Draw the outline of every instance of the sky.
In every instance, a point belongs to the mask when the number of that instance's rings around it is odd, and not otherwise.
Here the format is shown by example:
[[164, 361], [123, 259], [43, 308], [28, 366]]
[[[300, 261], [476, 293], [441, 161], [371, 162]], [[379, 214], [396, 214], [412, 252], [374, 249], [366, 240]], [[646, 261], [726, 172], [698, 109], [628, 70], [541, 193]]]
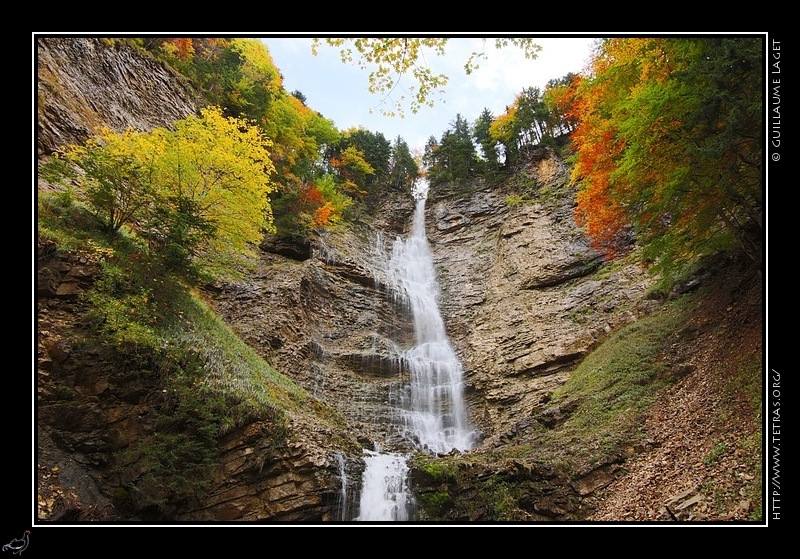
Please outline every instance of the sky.
[[[521, 49], [511, 46], [497, 50], [492, 39], [450, 37], [447, 43], [445, 55], [440, 57], [428, 49], [425, 60], [432, 70], [446, 74], [449, 80], [444, 93], [433, 96], [434, 108], [424, 106], [414, 115], [405, 104], [405, 116], [384, 116], [381, 111], [392, 110], [398, 98], [397, 94], [382, 104], [384, 94], [371, 94], [368, 90], [369, 68], [361, 69], [356, 62], [342, 63], [338, 49], [326, 45], [320, 47], [318, 55], [313, 55], [311, 48], [312, 39], [301, 37], [269, 37], [261, 39], [268, 47], [274, 61], [284, 78], [284, 87], [288, 92], [299, 91], [305, 96], [307, 105], [332, 121], [339, 131], [358, 126], [382, 134], [392, 143], [399, 134], [412, 149], [422, 149], [430, 136], [439, 139], [459, 114], [472, 124], [487, 107], [495, 117], [502, 114], [524, 87], [538, 87], [543, 91], [548, 80], [560, 78], [570, 72], [579, 73], [588, 64], [593, 38], [551, 37], [536, 37], [535, 42], [543, 47], [535, 60], [525, 59]], [[471, 52], [484, 51], [487, 57], [479, 61], [479, 68], [468, 76], [463, 68]], [[402, 78], [398, 91], [413, 83], [407, 78]]]

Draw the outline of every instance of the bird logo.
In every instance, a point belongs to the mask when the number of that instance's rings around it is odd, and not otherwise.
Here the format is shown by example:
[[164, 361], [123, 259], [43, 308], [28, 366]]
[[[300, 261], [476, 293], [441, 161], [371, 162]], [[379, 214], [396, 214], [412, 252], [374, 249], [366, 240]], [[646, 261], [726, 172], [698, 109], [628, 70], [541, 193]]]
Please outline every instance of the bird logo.
[[25, 530], [22, 538], [16, 538], [12, 540], [8, 543], [3, 546], [2, 551], [10, 551], [14, 554], [20, 555], [27, 547], [29, 543], [29, 538], [30, 530]]

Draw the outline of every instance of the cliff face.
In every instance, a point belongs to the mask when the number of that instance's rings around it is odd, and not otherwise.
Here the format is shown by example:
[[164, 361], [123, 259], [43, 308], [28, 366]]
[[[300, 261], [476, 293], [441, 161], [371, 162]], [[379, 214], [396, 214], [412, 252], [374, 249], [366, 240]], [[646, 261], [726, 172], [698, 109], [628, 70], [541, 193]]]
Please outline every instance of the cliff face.
[[95, 40], [57, 37], [37, 40], [37, 149], [39, 155], [49, 154], [66, 144], [83, 142], [101, 127], [108, 127], [116, 132], [129, 128], [149, 131], [155, 127], [169, 127], [176, 121], [196, 112], [201, 103], [201, 96], [171, 70], [126, 44]]
[[382, 207], [367, 223], [326, 231], [316, 241], [308, 259], [301, 261], [264, 250], [258, 270], [244, 281], [209, 286], [206, 291], [209, 302], [243, 339], [280, 370], [290, 376], [308, 391], [333, 406], [349, 421], [351, 429], [368, 448], [376, 442], [391, 447], [390, 434], [387, 430], [392, 412], [389, 404], [391, 387], [400, 380], [400, 372], [392, 350], [393, 344], [413, 341], [413, 327], [377, 279], [373, 256], [374, 242], [379, 232], [390, 238], [403, 232], [398, 227], [397, 216], [410, 215], [414, 200], [404, 197]]
[[[348, 422], [348, 435], [326, 433], [308, 424], [296, 424], [291, 445], [275, 452], [259, 446], [270, 426], [257, 424], [228, 435], [222, 444], [213, 488], [204, 502], [178, 505], [169, 513], [183, 520], [304, 520], [335, 519], [342, 464], [335, 463], [330, 448], [350, 448], [345, 464], [350, 487], [358, 487], [361, 464], [357, 444], [333, 444], [329, 437], [357, 438], [363, 446], [390, 449], [402, 443], [391, 429], [391, 392], [402, 379], [395, 348], [413, 342], [413, 327], [407, 314], [382, 281], [377, 251], [387, 251], [396, 235], [406, 235], [415, 201], [408, 195], [400, 195], [384, 200], [363, 222], [323, 233], [308, 252], [283, 250], [265, 239], [259, 269], [243, 281], [206, 286], [205, 299], [235, 331], [268, 361], [316, 397], [335, 407]], [[648, 279], [642, 270], [630, 265], [597, 277], [601, 262], [573, 223], [565, 164], [551, 150], [538, 151], [511, 181], [491, 187], [479, 182], [454, 193], [431, 192], [427, 205], [427, 229], [441, 283], [441, 304], [448, 331], [465, 368], [470, 415], [481, 434], [481, 448], [491, 449], [501, 443], [541, 408], [579, 360], [613, 328], [636, 317]], [[112, 455], [153, 429], [151, 402], [156, 389], [138, 375], [116, 369], [95, 351], [85, 355], [76, 340], [87, 334], [81, 330], [79, 295], [97, 277], [91, 262], [50, 260], [48, 247], [40, 247], [38, 304], [40, 397], [38, 416], [43, 476], [50, 464], [89, 482], [78, 484], [83, 497], [60, 495], [94, 503], [97, 516], [116, 513], [112, 501], [116, 481], [108, 476]], [[46, 153], [65, 141], [82, 141], [98, 123], [114, 128], [166, 126], [195, 110], [195, 94], [165, 68], [126, 47], [95, 40], [54, 39], [39, 43], [39, 153]], [[538, 202], [510, 203], [506, 198], [519, 190], [520, 180], [535, 187]], [[565, 489], [565, 500], [576, 496], [566, 479], [549, 482]], [[123, 499], [140, 516], [148, 516], [124, 494]]]
[[[341, 507], [342, 476], [357, 490], [362, 467], [361, 449], [377, 443], [388, 450], [401, 443], [389, 427], [391, 391], [403, 380], [394, 348], [411, 343], [414, 333], [408, 316], [382, 281], [376, 251], [407, 231], [415, 201], [400, 195], [383, 200], [363, 221], [320, 234], [308, 250], [282, 247], [267, 238], [256, 271], [244, 280], [205, 286], [202, 294], [212, 308], [260, 355], [320, 400], [336, 408], [347, 424], [341, 432], [299, 419], [290, 424], [286, 445], [269, 449], [269, 422], [254, 423], [227, 434], [221, 444], [211, 492], [199, 502], [176, 504], [171, 513], [179, 520], [337, 520]], [[427, 204], [427, 230], [441, 286], [440, 305], [450, 338], [464, 366], [469, 414], [482, 435], [477, 455], [505, 449], [549, 419], [557, 424], [568, 410], [548, 408], [553, 391], [564, 384], [580, 361], [617, 328], [650, 312], [658, 303], [644, 296], [653, 279], [637, 263], [606, 263], [589, 245], [572, 219], [573, 198], [564, 161], [550, 149], [532, 152], [515, 174], [502, 184], [475, 183], [431, 191]], [[38, 380], [38, 449], [41, 519], [66, 519], [66, 513], [89, 519], [119, 519], [119, 499], [109, 468], [111, 455], [152, 428], [151, 403], [157, 387], [104, 361], [102, 353], [84, 350], [79, 295], [97, 278], [93, 262], [54, 258], [52, 247], [40, 246], [37, 270]], [[39, 43], [39, 155], [67, 141], [81, 141], [98, 122], [115, 128], [165, 126], [196, 110], [195, 94], [165, 68], [125, 47], [96, 40], [54, 39]], [[546, 465], [506, 459], [489, 464], [477, 459], [460, 465], [470, 483], [447, 489], [467, 500], [480, 501], [479, 484], [488, 477], [529, 486], [525, 504], [529, 520], [574, 520], [588, 517], [603, 487], [613, 488], [612, 498], [625, 501], [624, 455], [614, 454], [570, 477]], [[414, 479], [423, 492], [443, 489], [418, 470]], [[445, 519], [484, 520], [490, 512], [480, 503], [468, 516]], [[747, 305], [750, 328], [758, 314], [758, 297]], [[673, 435], [660, 430], [652, 439], [664, 447]], [[613, 519], [626, 504], [604, 510], [602, 519]], [[648, 514], [658, 510], [663, 495], [654, 495]], [[658, 475], [643, 462], [639, 476]], [[747, 350], [759, 351], [760, 337], [756, 336]], [[129, 502], [140, 519], [148, 514]]]
[[[513, 429], [516, 423], [531, 416], [566, 379], [574, 366], [612, 330], [637, 318], [655, 303], [643, 298], [652, 280], [640, 266], [633, 264], [604, 269], [601, 275], [602, 256], [591, 249], [572, 217], [573, 192], [566, 186], [567, 170], [563, 161], [550, 150], [541, 150], [533, 154], [509, 181], [491, 188], [478, 185], [472, 192], [434, 197], [431, 203], [429, 234], [437, 262], [443, 293], [443, 310], [453, 342], [460, 350], [471, 389], [471, 408], [486, 436], [485, 445]], [[517, 201], [512, 197], [522, 180], [538, 193], [534, 201]]]

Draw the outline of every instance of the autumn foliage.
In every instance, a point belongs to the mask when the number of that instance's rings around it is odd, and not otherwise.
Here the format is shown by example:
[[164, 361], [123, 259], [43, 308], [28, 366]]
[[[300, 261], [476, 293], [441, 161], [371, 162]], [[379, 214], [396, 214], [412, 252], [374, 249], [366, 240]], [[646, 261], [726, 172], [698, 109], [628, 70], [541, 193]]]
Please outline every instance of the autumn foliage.
[[572, 108], [579, 123], [572, 137], [575, 154], [573, 170], [573, 177], [583, 177], [583, 185], [577, 196], [575, 214], [576, 222], [586, 229], [588, 236], [595, 247], [611, 258], [621, 255], [626, 250], [625, 233], [627, 218], [619, 202], [616, 201], [612, 193], [612, 175], [616, 168], [616, 162], [624, 149], [624, 139], [620, 138], [615, 123], [609, 119], [602, 118], [601, 104], [607, 101], [603, 88], [599, 84], [591, 95], [583, 95], [576, 100]]
[[568, 113], [579, 122], [572, 136], [574, 150], [572, 179], [580, 185], [575, 212], [576, 221], [584, 226], [593, 244], [612, 258], [631, 248], [630, 239], [643, 244], [646, 255], [667, 268], [690, 260], [696, 256], [736, 244], [755, 262], [761, 265], [763, 245], [762, 110], [762, 50], [759, 38], [617, 38], [605, 40], [594, 56], [591, 73], [579, 81]]
[[301, 227], [312, 229], [320, 229], [330, 227], [338, 223], [344, 218], [344, 214], [354, 202], [352, 198], [342, 192], [333, 175], [324, 175], [312, 181], [308, 181], [298, 189], [286, 193], [281, 202], [291, 215], [296, 216]]
[[146, 132], [129, 129], [121, 133], [105, 130], [82, 145], [67, 145], [42, 171], [53, 180], [77, 186], [77, 197], [86, 203], [104, 230], [113, 235], [124, 227], [146, 240], [154, 256], [178, 271], [194, 273], [198, 271], [213, 275], [225, 275], [231, 263], [253, 254], [253, 248], [262, 238], [265, 231], [273, 230], [273, 217], [268, 195], [276, 189], [270, 177], [274, 169], [269, 154], [271, 143], [258, 128], [241, 119], [224, 116], [218, 107], [207, 107], [197, 116], [191, 116], [176, 122], [174, 130], [159, 128]]

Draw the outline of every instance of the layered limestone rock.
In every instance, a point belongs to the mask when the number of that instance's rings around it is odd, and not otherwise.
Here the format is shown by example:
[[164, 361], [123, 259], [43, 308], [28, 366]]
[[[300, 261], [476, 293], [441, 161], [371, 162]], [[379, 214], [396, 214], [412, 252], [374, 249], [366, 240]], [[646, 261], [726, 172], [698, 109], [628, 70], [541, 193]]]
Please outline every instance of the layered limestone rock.
[[36, 41], [37, 85], [37, 155], [47, 155], [67, 144], [82, 143], [103, 126], [116, 132], [130, 128], [147, 131], [157, 127], [171, 127], [174, 122], [196, 112], [201, 103], [201, 96], [187, 83], [167, 67], [127, 44], [110, 40], [63, 37], [38, 37]]
[[[512, 179], [496, 188], [474, 183], [470, 191], [459, 194], [433, 192], [428, 231], [438, 269], [442, 291], [442, 309], [450, 335], [464, 362], [473, 419], [482, 429], [486, 446], [533, 416], [567, 378], [571, 369], [613, 329], [634, 319], [650, 305], [643, 298], [651, 280], [639, 265], [604, 265], [602, 255], [593, 250], [572, 219], [573, 193], [567, 186], [567, 165], [550, 149], [536, 151]], [[521, 182], [525, 183], [526, 197], [519, 196]]]
[[[40, 520], [160, 520], [164, 517], [179, 520], [270, 520], [319, 521], [337, 519], [341, 483], [338, 456], [347, 450], [350, 454], [348, 475], [356, 479], [363, 466], [358, 460], [360, 447], [350, 435], [314, 418], [313, 413], [289, 417], [284, 442], [276, 444], [276, 426], [266, 421], [256, 421], [226, 434], [220, 442], [207, 490], [188, 502], [166, 503], [156, 510], [151, 503], [159, 495], [169, 496], [161, 487], [146, 487], [140, 479], [147, 467], [137, 465], [136, 443], [155, 434], [162, 409], [163, 380], [153, 371], [124, 367], [95, 342], [93, 332], [84, 325], [86, 306], [81, 297], [98, 278], [98, 263], [78, 256], [57, 255], [50, 243], [42, 243], [39, 249], [37, 301], [38, 348], [37, 357], [37, 459]], [[138, 492], [148, 494], [142, 501]], [[137, 494], [128, 490], [136, 485]]]
[[[406, 310], [380, 280], [379, 257], [375, 253], [388, 247], [379, 247], [381, 236], [391, 240], [399, 233], [397, 215], [410, 215], [414, 200], [406, 196], [394, 198], [375, 212], [369, 223], [344, 226], [323, 232], [315, 241], [310, 258], [301, 261], [273, 252], [263, 251], [257, 271], [242, 282], [216, 284], [207, 290], [209, 301], [238, 334], [279, 370], [291, 377], [312, 394], [335, 407], [352, 425], [353, 430], [367, 446], [392, 446], [392, 392], [403, 379], [397, 351], [413, 341], [413, 328]], [[265, 248], [273, 250], [274, 244], [266, 243]]]

